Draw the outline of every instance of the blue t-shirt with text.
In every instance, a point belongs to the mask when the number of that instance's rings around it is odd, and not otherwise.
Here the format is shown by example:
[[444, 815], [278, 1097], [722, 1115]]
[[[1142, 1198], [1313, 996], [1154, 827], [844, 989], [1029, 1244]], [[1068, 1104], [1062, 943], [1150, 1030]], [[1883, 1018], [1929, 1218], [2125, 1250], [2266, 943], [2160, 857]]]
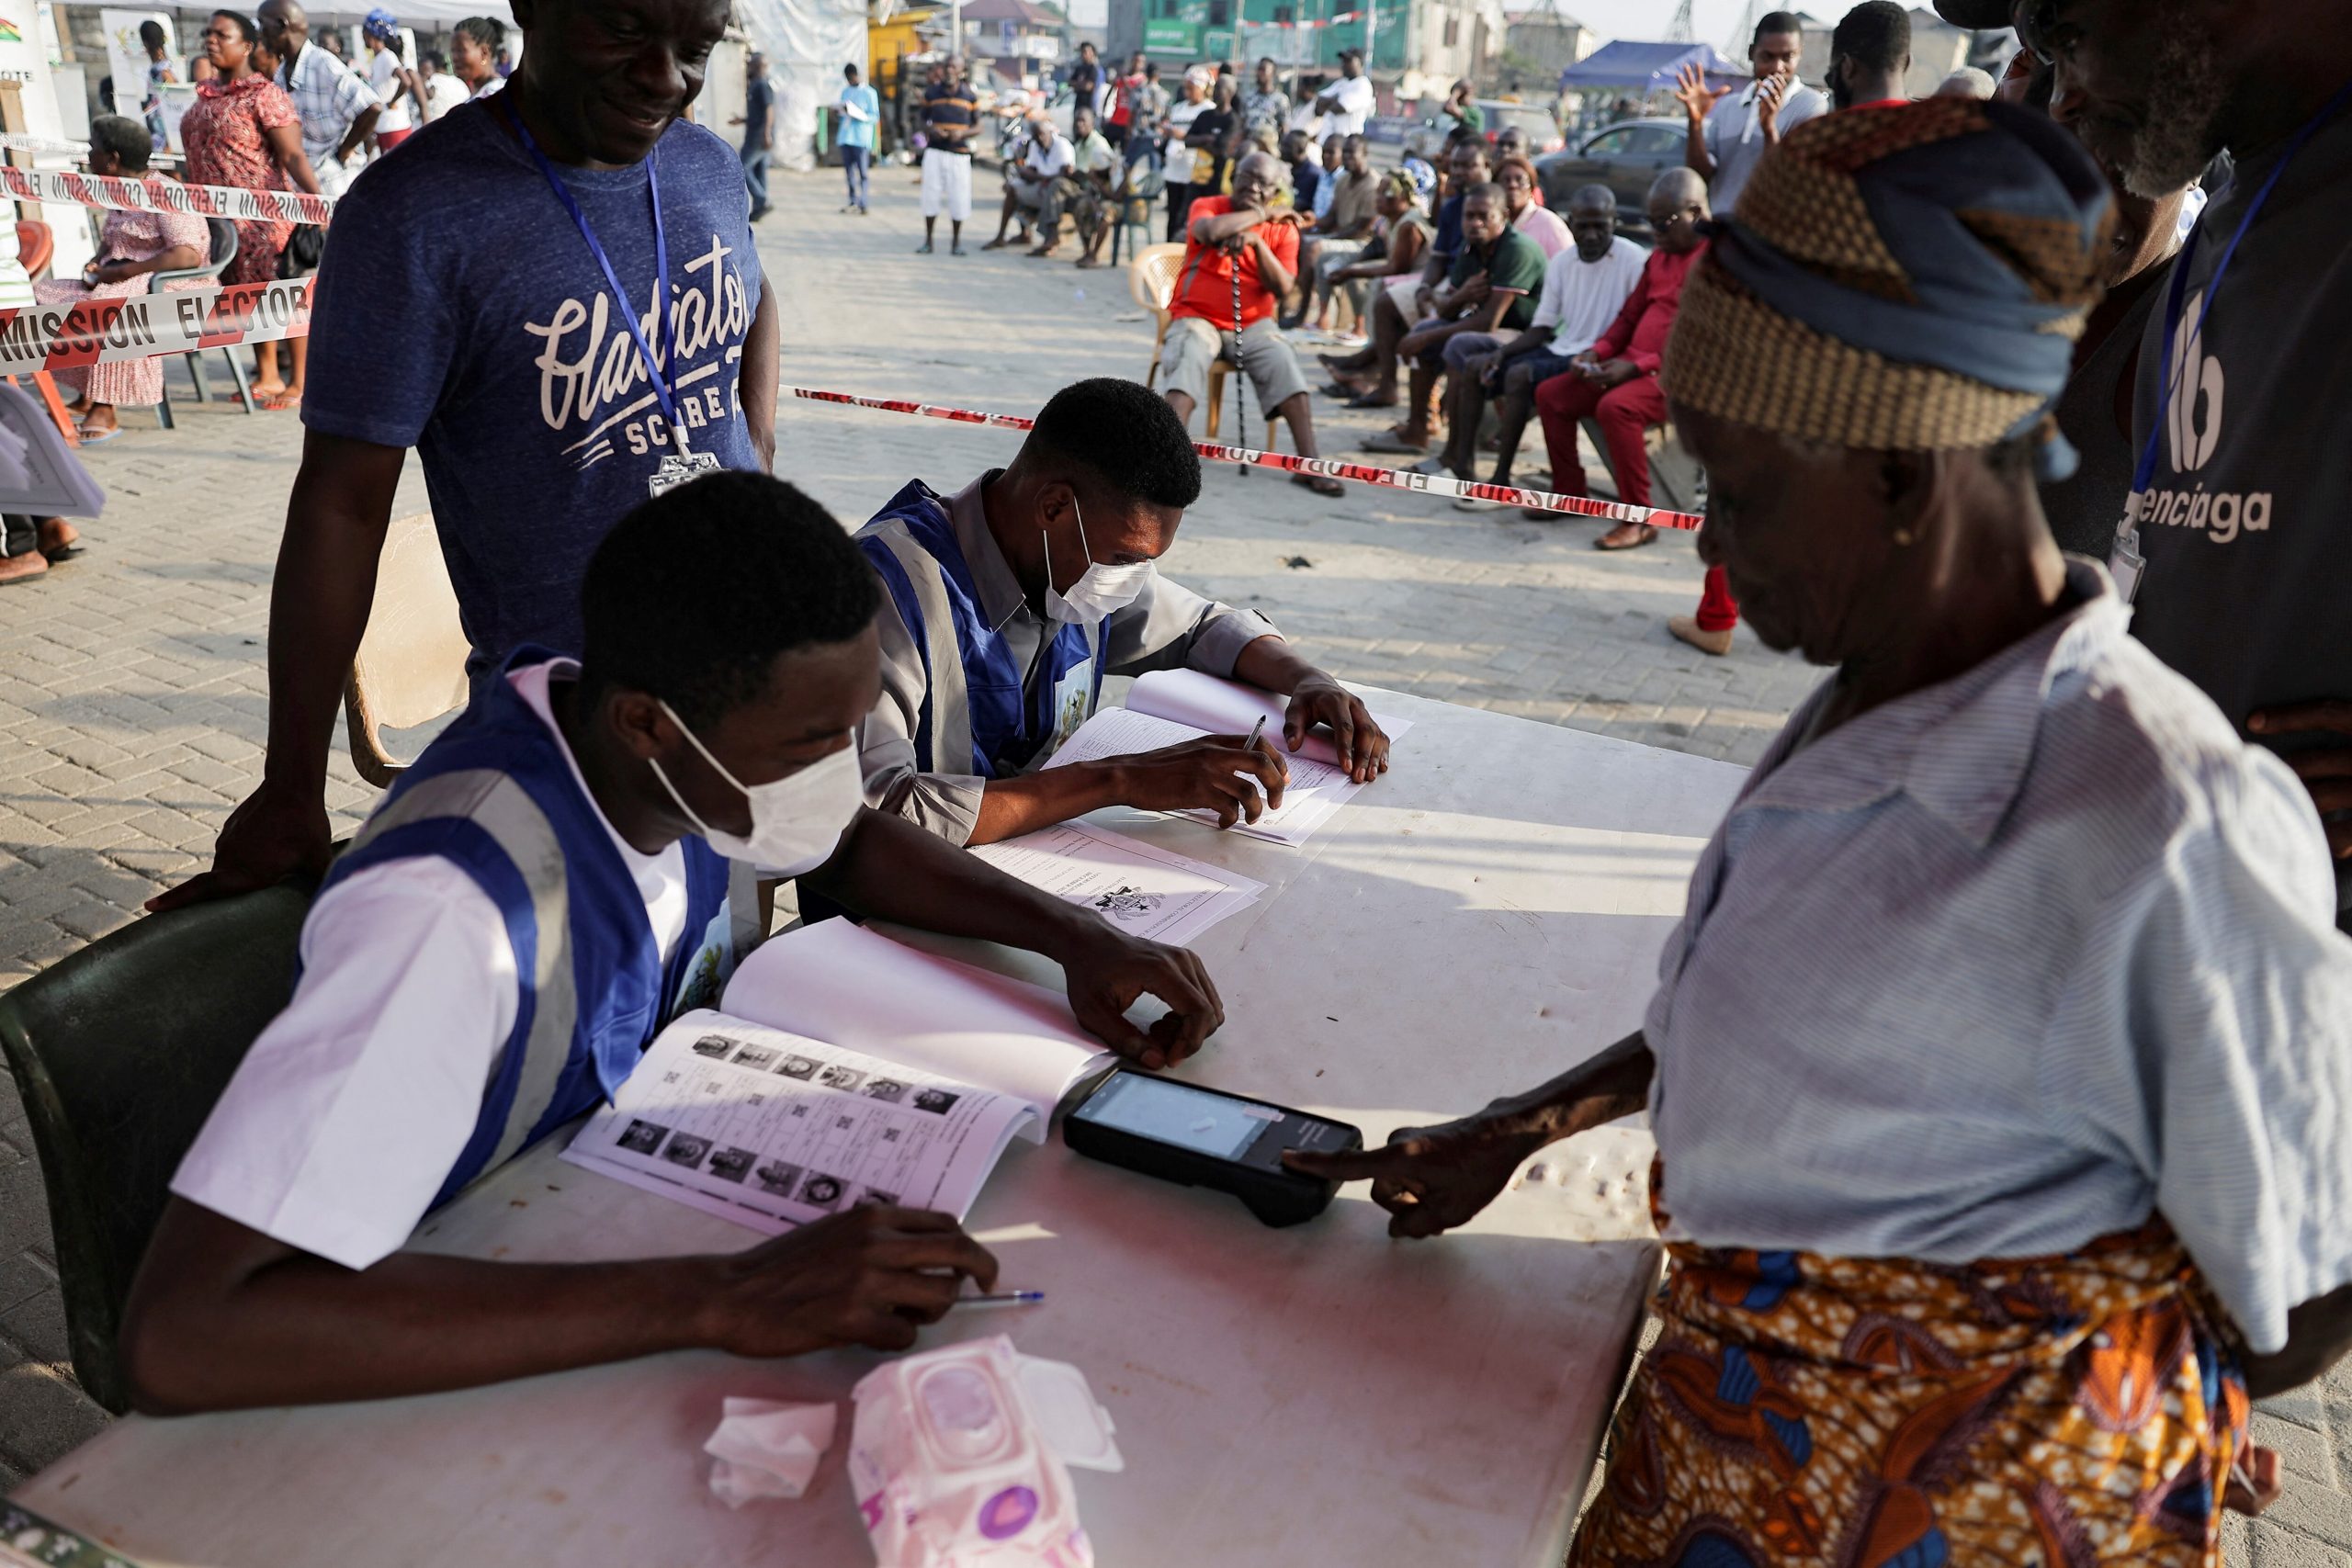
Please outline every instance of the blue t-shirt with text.
[[[608, 529], [649, 496], [648, 479], [676, 447], [639, 354], [586, 242], [490, 97], [461, 105], [364, 170], [338, 206], [316, 285], [302, 423], [322, 434], [417, 450], [477, 676], [525, 642], [576, 656], [582, 649], [580, 592], [589, 558]], [[671, 378], [690, 447], [738, 470], [759, 468], [738, 390], [742, 352], [763, 288], [738, 154], [707, 130], [682, 120], [666, 131], [656, 152], [673, 306], [659, 334], [650, 320], [656, 270], [646, 164], [608, 171], [559, 168], [605, 249], [657, 356], [673, 315], [678, 360]]]

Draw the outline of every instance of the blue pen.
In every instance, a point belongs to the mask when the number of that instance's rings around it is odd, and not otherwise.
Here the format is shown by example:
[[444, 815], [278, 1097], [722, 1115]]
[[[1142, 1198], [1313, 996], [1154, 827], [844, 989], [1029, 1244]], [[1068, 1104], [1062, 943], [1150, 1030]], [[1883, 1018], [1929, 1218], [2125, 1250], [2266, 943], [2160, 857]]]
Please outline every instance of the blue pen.
[[1046, 1300], [1043, 1291], [1016, 1291], [959, 1297], [951, 1305], [957, 1307], [996, 1307], [1040, 1304]]

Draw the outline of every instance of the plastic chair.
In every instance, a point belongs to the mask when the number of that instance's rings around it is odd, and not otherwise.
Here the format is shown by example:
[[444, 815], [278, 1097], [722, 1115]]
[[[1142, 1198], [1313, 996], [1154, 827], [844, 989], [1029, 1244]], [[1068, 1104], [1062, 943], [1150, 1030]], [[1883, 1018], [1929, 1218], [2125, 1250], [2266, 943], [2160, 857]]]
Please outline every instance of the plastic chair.
[[172, 1175], [254, 1040], [292, 993], [299, 934], [311, 890], [290, 883], [255, 893], [135, 920], [0, 997], [0, 1043], [21, 1094], [45, 1181], [74, 1373], [90, 1398], [119, 1415], [130, 1404], [116, 1344], [122, 1309], [141, 1258], [165, 1205]]
[[[1170, 320], [1170, 308], [1186, 246], [1162, 243], [1136, 251], [1127, 271], [1132, 295], [1137, 303], [1153, 312], [1157, 322], [1157, 334], [1145, 386], [1154, 387]], [[1204, 438], [1214, 443], [1218, 437], [1226, 377], [1238, 369], [1222, 352], [1209, 368], [1204, 423]], [[1265, 449], [1273, 450], [1278, 432], [1278, 421], [1269, 420]]]
[[388, 788], [406, 765], [385, 750], [380, 728], [410, 729], [465, 705], [469, 693], [465, 663], [470, 651], [431, 514], [420, 513], [391, 522], [379, 558], [374, 598], [367, 626], [346, 682], [345, 703], [349, 748], [356, 770], [370, 784]]
[[18, 259], [29, 278], [40, 279], [47, 272], [54, 254], [54, 233], [44, 221], [19, 220], [15, 224]]
[[[1164, 178], [1157, 168], [1148, 170], [1133, 189], [1115, 195], [1109, 206], [1113, 226], [1110, 260], [1112, 265], [1120, 265], [1120, 254], [1126, 231], [1132, 228], [1140, 237], [1150, 232], [1150, 216], [1154, 200], [1165, 191]], [[1142, 242], [1139, 238], [1136, 243], [1126, 248], [1137, 254], [1141, 253]]]
[[[204, 265], [193, 268], [160, 271], [153, 275], [151, 292], [161, 292], [170, 281], [186, 279], [218, 280], [238, 254], [238, 235], [233, 221], [214, 216], [207, 220], [209, 231], [209, 257]], [[244, 366], [233, 345], [220, 347], [244, 411], [250, 416], [257, 412]], [[210, 393], [200, 350], [185, 354], [199, 405], [210, 402]], [[165, 429], [175, 428], [167, 380], [157, 411], [158, 423]]]

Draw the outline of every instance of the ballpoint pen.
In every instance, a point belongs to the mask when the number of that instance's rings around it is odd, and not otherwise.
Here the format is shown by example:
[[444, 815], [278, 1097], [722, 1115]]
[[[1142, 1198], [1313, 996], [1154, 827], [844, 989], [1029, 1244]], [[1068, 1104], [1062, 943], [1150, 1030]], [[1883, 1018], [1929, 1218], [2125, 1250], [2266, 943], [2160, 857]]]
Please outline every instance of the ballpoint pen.
[[996, 1307], [1040, 1304], [1045, 1301], [1045, 1292], [1032, 1290], [960, 1296], [950, 1304], [955, 1307]]

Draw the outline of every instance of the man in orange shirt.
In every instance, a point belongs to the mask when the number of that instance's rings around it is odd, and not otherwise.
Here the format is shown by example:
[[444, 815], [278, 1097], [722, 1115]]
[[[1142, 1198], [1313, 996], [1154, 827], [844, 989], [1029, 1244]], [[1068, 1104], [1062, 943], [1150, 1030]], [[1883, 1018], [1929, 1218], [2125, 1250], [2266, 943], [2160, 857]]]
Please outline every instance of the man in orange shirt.
[[[1244, 158], [1236, 169], [1231, 197], [1209, 196], [1194, 200], [1188, 210], [1185, 254], [1170, 307], [1170, 317], [1161, 358], [1166, 400], [1188, 424], [1194, 407], [1205, 401], [1210, 367], [1222, 355], [1250, 378], [1265, 418], [1287, 422], [1298, 454], [1312, 457], [1317, 453], [1306, 382], [1274, 319], [1278, 304], [1295, 284], [1302, 214], [1271, 205], [1288, 175], [1275, 156], [1261, 152]], [[1336, 479], [1300, 474], [1294, 480], [1327, 496], [1344, 493]], [[1248, 433], [1237, 430], [1232, 439], [1244, 443]]]

